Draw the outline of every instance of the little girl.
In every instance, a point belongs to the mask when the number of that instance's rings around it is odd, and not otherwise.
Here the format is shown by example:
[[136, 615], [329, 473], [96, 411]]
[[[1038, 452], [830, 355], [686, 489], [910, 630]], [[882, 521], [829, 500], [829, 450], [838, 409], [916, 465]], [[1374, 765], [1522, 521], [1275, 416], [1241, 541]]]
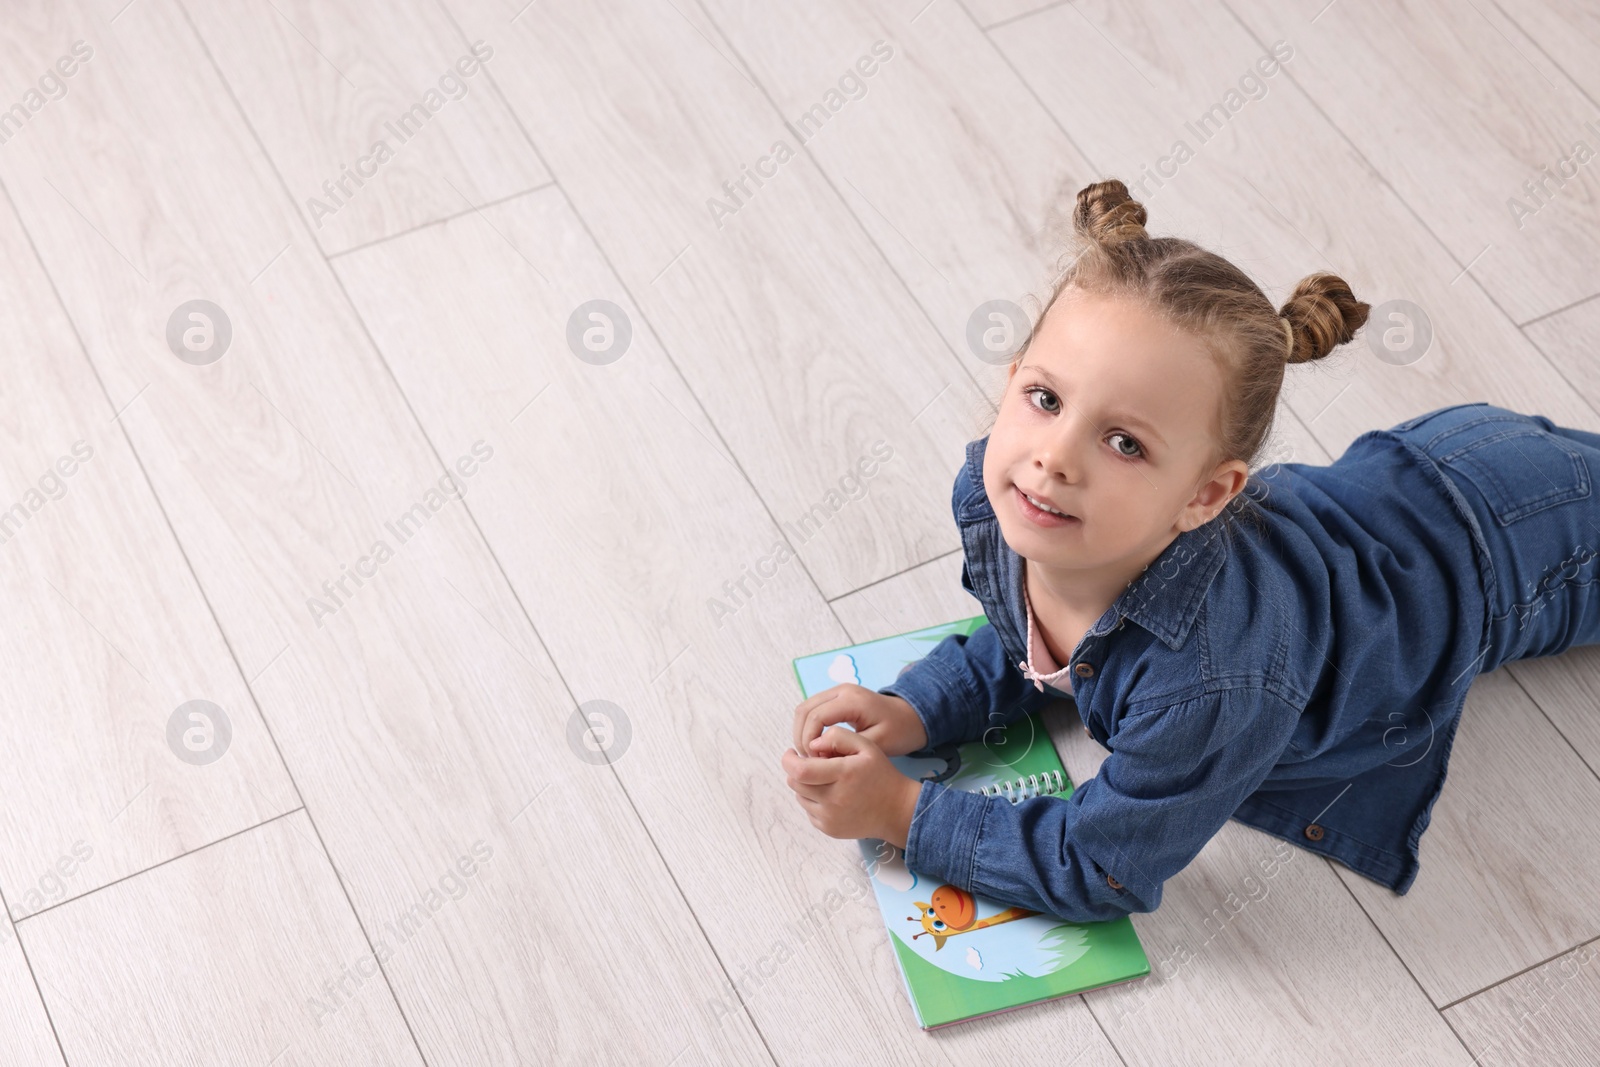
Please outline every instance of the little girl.
[[[1600, 640], [1600, 501], [1590, 475], [1600, 469], [1600, 436], [1481, 403], [1450, 406], [1359, 437], [1331, 466], [1284, 463], [1250, 474], [1271, 426], [1285, 365], [1321, 359], [1360, 330], [1370, 311], [1336, 275], [1307, 276], [1280, 312], [1236, 266], [1184, 239], [1148, 236], [1145, 209], [1114, 179], [1081, 189], [1073, 215], [1078, 244], [1030, 338], [1014, 358], [992, 431], [969, 444], [951, 499], [965, 554], [961, 584], [979, 600], [989, 621], [970, 636], [951, 636], [877, 693], [848, 684], [811, 697], [794, 714], [795, 751], [782, 756], [789, 783], [814, 825], [835, 837], [877, 837], [902, 847], [911, 869], [997, 901], [1087, 923], [1157, 908], [1165, 881], [1183, 869], [1230, 817], [1322, 855], [1404, 895], [1419, 872], [1418, 844], [1440, 791], [1466, 691], [1477, 673]], [[1070, 797], [993, 798], [898, 774], [887, 757], [967, 741], [1067, 696], [1108, 758]]]

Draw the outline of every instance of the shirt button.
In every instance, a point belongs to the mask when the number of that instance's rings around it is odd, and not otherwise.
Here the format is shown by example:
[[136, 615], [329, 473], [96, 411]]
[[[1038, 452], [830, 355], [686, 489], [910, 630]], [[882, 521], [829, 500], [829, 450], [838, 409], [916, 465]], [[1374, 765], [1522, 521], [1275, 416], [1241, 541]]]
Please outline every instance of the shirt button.
[[1123, 888], [1122, 884], [1120, 883], [1108, 874], [1107, 879], [1108, 885], [1114, 889], [1118, 889], [1119, 890]]
[[1079, 663], [1075, 669], [1076, 675], [1081, 678], [1089, 678], [1094, 674], [1094, 670], [1093, 666], [1087, 663]]
[[1087, 725], [1083, 725], [1083, 729], [1086, 735], [1090, 736], [1092, 739], [1092, 733], [1090, 729]]
[[1313, 823], [1307, 826], [1304, 831], [1305, 836], [1309, 839], [1315, 841], [1321, 840], [1324, 836], [1324, 828], [1318, 824]]

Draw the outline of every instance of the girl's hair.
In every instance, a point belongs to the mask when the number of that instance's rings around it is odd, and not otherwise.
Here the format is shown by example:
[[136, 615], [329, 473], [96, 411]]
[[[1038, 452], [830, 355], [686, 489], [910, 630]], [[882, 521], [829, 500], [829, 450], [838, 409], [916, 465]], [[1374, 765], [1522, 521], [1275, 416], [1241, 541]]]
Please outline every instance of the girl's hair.
[[[1101, 295], [1131, 297], [1175, 327], [1199, 339], [1221, 371], [1222, 383], [1218, 463], [1235, 458], [1253, 466], [1271, 431], [1286, 364], [1316, 361], [1351, 339], [1367, 320], [1370, 305], [1357, 299], [1344, 279], [1325, 271], [1303, 277], [1282, 309], [1274, 309], [1266, 294], [1231, 262], [1180, 237], [1151, 237], [1146, 231], [1147, 212], [1119, 179], [1092, 183], [1078, 191], [1072, 219], [1074, 238], [1035, 326], [1068, 287]], [[1220, 513], [1250, 512], [1266, 490], [1250, 475], [1261, 493], [1252, 495], [1249, 484]], [[1011, 362], [1021, 364], [1032, 340], [1032, 331]], [[1284, 321], [1292, 330], [1292, 350]]]

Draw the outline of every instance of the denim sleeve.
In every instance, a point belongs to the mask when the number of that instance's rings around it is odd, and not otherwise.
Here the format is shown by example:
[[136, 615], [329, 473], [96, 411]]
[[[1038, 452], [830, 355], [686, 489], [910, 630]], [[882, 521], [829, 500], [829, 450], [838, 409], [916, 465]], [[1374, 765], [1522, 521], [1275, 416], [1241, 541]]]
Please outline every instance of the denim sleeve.
[[1035, 688], [1015, 665], [1009, 663], [1003, 645], [991, 624], [985, 623], [970, 635], [948, 635], [922, 659], [914, 663], [892, 683], [875, 690], [880, 693], [898, 696], [907, 701], [918, 715], [927, 733], [929, 750], [946, 743], [977, 740], [991, 727], [1004, 725], [1050, 703], [1051, 695]]
[[1109, 740], [1112, 750], [1095, 776], [1078, 786], [1068, 798], [1036, 797], [1017, 803], [924, 781], [909, 832], [904, 862], [914, 871], [1009, 905], [1025, 907], [1079, 923], [1112, 920], [1128, 913], [1153, 911], [1160, 905], [1163, 883], [1185, 867], [1267, 776], [1292, 736], [1300, 709], [1259, 689], [1232, 689], [1145, 711], [1126, 718]]

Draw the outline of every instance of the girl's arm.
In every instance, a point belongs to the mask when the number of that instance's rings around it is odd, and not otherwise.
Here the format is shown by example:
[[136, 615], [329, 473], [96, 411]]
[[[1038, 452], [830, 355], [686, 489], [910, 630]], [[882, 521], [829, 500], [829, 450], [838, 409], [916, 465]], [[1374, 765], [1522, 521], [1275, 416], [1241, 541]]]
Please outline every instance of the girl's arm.
[[1000, 902], [1052, 914], [1073, 922], [1106, 921], [1128, 913], [1153, 911], [1160, 904], [1163, 883], [1186, 866], [1271, 771], [1296, 727], [1300, 710], [1270, 692], [1237, 687], [1134, 713], [1121, 721], [1108, 743], [1112, 750], [1095, 776], [1078, 786], [1069, 798], [1037, 797], [1014, 804], [1004, 797], [989, 797], [924, 781], [908, 835], [904, 862], [915, 871]]
[[1004, 725], [1048, 704], [1051, 695], [1037, 689], [1009, 659], [993, 626], [987, 622], [970, 635], [948, 635], [922, 659], [912, 664], [896, 681], [875, 691], [904, 698], [920, 718], [928, 736], [926, 751], [950, 742], [978, 740], [991, 728]]

